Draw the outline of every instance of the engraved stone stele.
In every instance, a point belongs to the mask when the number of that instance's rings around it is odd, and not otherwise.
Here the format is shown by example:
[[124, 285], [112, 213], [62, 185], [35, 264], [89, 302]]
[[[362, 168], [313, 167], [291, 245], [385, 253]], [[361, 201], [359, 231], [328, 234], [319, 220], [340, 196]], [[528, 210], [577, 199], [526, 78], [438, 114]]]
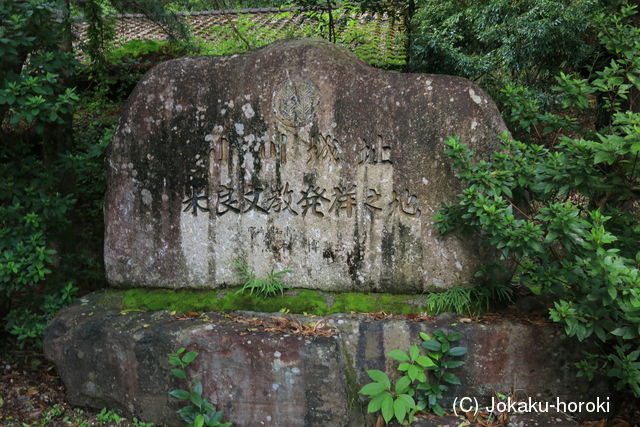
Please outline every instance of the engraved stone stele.
[[234, 260], [243, 260], [259, 277], [284, 268], [292, 271], [282, 279], [287, 286], [349, 291], [358, 290], [409, 292], [473, 283], [473, 273], [493, 255], [472, 237], [441, 236], [431, 220], [443, 202], [454, 202], [461, 187], [452, 171], [442, 143], [449, 136], [458, 136], [483, 157], [492, 151], [505, 126], [494, 103], [480, 88], [465, 79], [441, 75], [389, 73], [373, 68], [342, 48], [319, 40], [289, 40], [243, 55], [228, 57], [192, 57], [165, 62], [152, 69], [139, 83], [130, 98], [110, 147], [105, 215], [106, 219], [105, 261], [108, 280], [114, 286], [173, 287], [222, 287], [242, 284], [234, 271]]

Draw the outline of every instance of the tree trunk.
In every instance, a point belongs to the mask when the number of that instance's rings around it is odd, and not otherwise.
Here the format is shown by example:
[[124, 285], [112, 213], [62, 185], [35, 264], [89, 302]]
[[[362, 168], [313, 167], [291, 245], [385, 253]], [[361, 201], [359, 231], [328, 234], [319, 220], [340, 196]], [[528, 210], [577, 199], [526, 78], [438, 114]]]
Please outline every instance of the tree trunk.
[[413, 39], [413, 32], [412, 23], [413, 17], [415, 13], [416, 8], [414, 0], [407, 0], [404, 9], [403, 18], [406, 38], [405, 39], [405, 60], [406, 62], [405, 67], [408, 71], [411, 66], [412, 53]]

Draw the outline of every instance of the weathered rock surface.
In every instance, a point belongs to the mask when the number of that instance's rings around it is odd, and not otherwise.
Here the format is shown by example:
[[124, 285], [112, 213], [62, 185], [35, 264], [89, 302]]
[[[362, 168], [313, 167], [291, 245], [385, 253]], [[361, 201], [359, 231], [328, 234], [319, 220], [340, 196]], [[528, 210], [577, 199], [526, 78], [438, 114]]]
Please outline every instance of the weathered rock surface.
[[542, 413], [513, 414], [509, 418], [509, 422], [507, 423], [507, 427], [578, 427], [580, 424], [570, 417], [565, 414], [559, 413]]
[[328, 290], [378, 290], [404, 292], [471, 282], [474, 271], [490, 256], [474, 239], [438, 235], [431, 219], [443, 202], [452, 202], [460, 189], [442, 149], [447, 136], [459, 136], [483, 156], [492, 150], [505, 127], [493, 101], [478, 86], [462, 78], [439, 75], [389, 73], [374, 69], [342, 48], [320, 40], [284, 41], [245, 55], [226, 57], [194, 57], [169, 61], [154, 68], [141, 81], [130, 98], [110, 148], [106, 205], [105, 263], [108, 280], [114, 286], [171, 287], [217, 287], [239, 284], [231, 261], [241, 257], [261, 277], [272, 269], [294, 271], [284, 281], [295, 286]]
[[[456, 370], [463, 384], [449, 390], [444, 403], [450, 408], [455, 397], [474, 396], [484, 405], [498, 392], [536, 400], [595, 401], [596, 397], [607, 398], [608, 390], [602, 380], [589, 384], [575, 376], [573, 365], [581, 356], [581, 350], [557, 328], [504, 320], [491, 323], [461, 323], [453, 316], [443, 315], [432, 321], [418, 322], [397, 319], [375, 320], [366, 315], [342, 314], [311, 318], [290, 315], [301, 324], [323, 322], [336, 328], [334, 336], [306, 336], [266, 331], [262, 328], [236, 322], [220, 313], [208, 313], [208, 318], [180, 320], [168, 311], [142, 312], [121, 312], [118, 297], [93, 294], [59, 313], [47, 328], [45, 335], [45, 355], [56, 364], [66, 387], [68, 400], [75, 405], [119, 408], [155, 423], [178, 424], [176, 412], [182, 403], [168, 396], [168, 391], [184, 386], [170, 374], [166, 355], [182, 347], [198, 351], [199, 356], [189, 369], [189, 374], [203, 381], [205, 395], [225, 411], [225, 418], [240, 426], [270, 425], [275, 426], [341, 426], [362, 425], [366, 410], [366, 401], [357, 395], [359, 388], [370, 381], [366, 374], [366, 369], [381, 369], [395, 377], [397, 363], [385, 355], [395, 348], [407, 350], [411, 344], [419, 342], [419, 333], [440, 329], [462, 333], [460, 345], [469, 348], [465, 366]], [[271, 316], [258, 313], [243, 313], [246, 318]]]
[[170, 390], [185, 388], [185, 384], [170, 374], [166, 356], [183, 346], [200, 354], [189, 367], [188, 372], [203, 383], [206, 396], [238, 426], [275, 425], [279, 426], [310, 425], [338, 426], [351, 424], [351, 417], [345, 361], [340, 355], [339, 337], [309, 337], [261, 332], [247, 333], [247, 325], [231, 322], [218, 313], [211, 315], [212, 322], [197, 320], [178, 320], [168, 312], [130, 312], [124, 315], [117, 309], [103, 309], [104, 302], [90, 297], [88, 305], [76, 305], [60, 313], [47, 329], [46, 357], [55, 362], [66, 387], [68, 401], [79, 406], [118, 408], [158, 424], [181, 425], [175, 410], [187, 405], [167, 395]]

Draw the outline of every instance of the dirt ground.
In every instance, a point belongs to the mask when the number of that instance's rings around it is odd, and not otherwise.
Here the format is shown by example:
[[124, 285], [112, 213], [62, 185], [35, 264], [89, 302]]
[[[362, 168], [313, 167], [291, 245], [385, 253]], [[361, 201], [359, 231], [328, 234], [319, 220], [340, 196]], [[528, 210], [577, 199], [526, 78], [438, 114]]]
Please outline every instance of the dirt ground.
[[0, 350], [0, 426], [79, 426], [83, 427], [92, 426], [127, 426], [148, 427], [152, 425], [133, 420], [125, 419], [113, 411], [73, 407], [64, 401], [64, 386], [61, 380], [57, 375], [53, 365], [46, 361], [41, 353], [32, 351], [6, 351]]

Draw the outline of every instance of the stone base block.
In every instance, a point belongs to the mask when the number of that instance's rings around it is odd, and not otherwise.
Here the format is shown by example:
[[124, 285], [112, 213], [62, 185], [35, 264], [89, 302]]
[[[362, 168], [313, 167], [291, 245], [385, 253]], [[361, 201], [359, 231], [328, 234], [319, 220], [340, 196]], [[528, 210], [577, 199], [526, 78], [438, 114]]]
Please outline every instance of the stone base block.
[[[556, 327], [535, 325], [513, 320], [462, 323], [453, 315], [442, 315], [430, 321], [417, 322], [403, 318], [376, 320], [367, 315], [339, 314], [312, 318], [298, 315], [251, 313], [210, 313], [199, 317], [160, 311], [122, 311], [117, 297], [93, 293], [57, 315], [45, 331], [45, 355], [55, 363], [65, 385], [69, 402], [76, 405], [117, 408], [150, 422], [176, 425], [181, 422], [175, 412], [184, 403], [168, 396], [170, 390], [184, 387], [184, 383], [171, 375], [166, 355], [183, 346], [200, 354], [188, 369], [189, 376], [202, 380], [205, 395], [237, 426], [340, 426], [361, 425], [374, 420], [366, 415], [366, 400], [356, 392], [369, 381], [365, 370], [380, 369], [395, 377], [397, 363], [386, 355], [395, 348], [407, 350], [411, 344], [420, 342], [419, 333], [439, 329], [461, 332], [460, 344], [468, 348], [464, 366], [456, 370], [463, 384], [451, 388], [445, 400], [448, 406], [457, 397], [471, 396], [486, 404], [497, 392], [537, 400], [593, 401], [607, 398], [610, 392], [602, 379], [590, 384], [575, 376], [574, 364], [581, 356], [582, 348]], [[318, 323], [334, 328], [330, 335], [325, 327], [319, 335], [310, 333]], [[608, 414], [593, 414], [601, 419]]]

